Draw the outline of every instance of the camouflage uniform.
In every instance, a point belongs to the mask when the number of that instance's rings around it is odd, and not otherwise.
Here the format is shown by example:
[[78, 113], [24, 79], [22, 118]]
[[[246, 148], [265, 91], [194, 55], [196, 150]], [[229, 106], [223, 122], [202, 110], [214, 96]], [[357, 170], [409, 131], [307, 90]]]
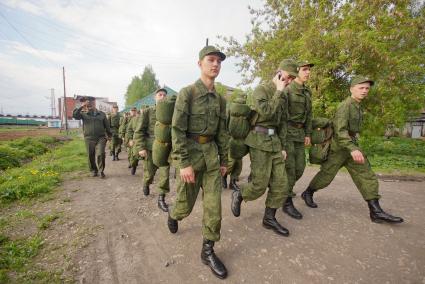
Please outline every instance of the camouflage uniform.
[[119, 136], [119, 129], [120, 127], [121, 115], [118, 113], [114, 114], [110, 114], [108, 118], [112, 134], [111, 149], [111, 155], [116, 156], [121, 152], [121, 148], [122, 140]]
[[215, 241], [220, 240], [221, 218], [221, 201], [220, 164], [227, 167], [227, 143], [228, 137], [225, 127], [226, 111], [225, 106], [226, 102], [215, 90], [210, 93], [200, 79], [196, 83], [182, 89], [177, 97], [173, 116], [172, 129], [173, 158], [177, 158], [176, 163], [178, 170], [192, 166], [195, 173], [195, 184], [181, 182], [179, 173], [177, 176], [177, 194], [175, 203], [170, 212], [170, 217], [176, 220], [181, 220], [191, 213], [201, 186], [203, 190], [203, 221], [202, 232], [205, 239]]

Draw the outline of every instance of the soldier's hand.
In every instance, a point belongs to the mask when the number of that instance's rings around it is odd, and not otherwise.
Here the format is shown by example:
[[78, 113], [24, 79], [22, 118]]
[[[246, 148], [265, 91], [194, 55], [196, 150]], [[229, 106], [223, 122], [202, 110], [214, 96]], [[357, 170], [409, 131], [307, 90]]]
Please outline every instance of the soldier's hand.
[[140, 152], [139, 150], [139, 155], [142, 157], [146, 157], [147, 155], [147, 151], [145, 150], [141, 150]]
[[128, 143], [128, 144], [131, 148], [134, 144], [134, 141], [132, 140], [131, 139]]
[[287, 158], [287, 153], [284, 149], [282, 152], [283, 158], [285, 161]]
[[220, 172], [221, 176], [225, 176], [227, 172], [227, 167], [225, 166], [220, 166]]
[[283, 77], [279, 71], [272, 80], [275, 85], [277, 90], [279, 91], [283, 91], [286, 86], [286, 84]]
[[363, 164], [365, 163], [365, 159], [362, 153], [358, 150], [355, 150], [351, 152], [351, 155], [354, 161], [355, 162], [359, 164]]
[[309, 137], [305, 137], [304, 142], [305, 146], [310, 146], [311, 144], [311, 138]]
[[193, 166], [191, 166], [181, 169], [180, 170], [180, 176], [182, 181], [186, 183], [195, 183], [195, 176], [194, 171], [192, 167]]

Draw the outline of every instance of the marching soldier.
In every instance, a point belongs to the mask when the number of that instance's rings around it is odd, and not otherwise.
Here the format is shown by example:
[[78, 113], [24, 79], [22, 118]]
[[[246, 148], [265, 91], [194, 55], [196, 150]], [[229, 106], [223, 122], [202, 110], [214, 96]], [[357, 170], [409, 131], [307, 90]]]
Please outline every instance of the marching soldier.
[[[137, 127], [134, 133], [135, 152], [137, 152], [144, 160], [144, 164], [143, 168], [144, 172], [143, 177], [143, 191], [145, 196], [149, 195], [150, 191], [149, 187], [152, 183], [156, 172], [159, 168], [153, 163], [152, 156], [152, 147], [154, 138], [154, 128], [156, 121], [156, 106], [152, 106], [142, 110], [141, 114], [141, 118]], [[165, 195], [170, 192], [169, 177], [170, 166], [159, 167], [160, 176], [159, 179], [159, 183], [157, 187], [159, 192], [158, 203], [158, 207], [165, 212], [168, 212], [168, 206], [165, 201]], [[167, 94], [167, 90], [162, 88], [155, 91], [155, 101], [157, 102], [166, 98]]]
[[226, 118], [226, 102], [216, 91], [214, 85], [215, 78], [219, 75], [221, 63], [226, 57], [222, 52], [213, 46], [206, 46], [200, 51], [198, 65], [201, 71], [201, 78], [193, 84], [182, 89], [177, 97], [172, 122], [172, 136], [173, 156], [178, 169], [177, 182], [177, 194], [175, 203], [169, 213], [168, 226], [171, 233], [176, 233], [178, 229], [178, 221], [190, 215], [201, 187], [203, 191], [203, 213], [202, 226], [203, 242], [201, 254], [201, 261], [210, 267], [215, 276], [222, 279], [227, 278], [227, 269], [214, 252], [213, 248], [216, 241], [220, 241], [221, 219], [221, 176], [225, 175], [227, 164], [227, 135], [225, 122]]
[[128, 123], [126, 130], [126, 138], [128, 145], [128, 152], [129, 168], [131, 168], [131, 175], [135, 175], [138, 164], [138, 154], [135, 152], [133, 136], [137, 125], [138, 125], [140, 117], [140, 111], [137, 111], [136, 108], [131, 109], [133, 115], [131, 117]]
[[119, 136], [119, 131], [121, 116], [118, 112], [118, 106], [114, 105], [112, 109], [112, 112], [109, 117], [109, 122], [112, 134], [111, 149], [110, 148], [111, 151], [112, 161], [119, 160], [118, 156], [121, 151], [121, 148], [122, 140]]
[[268, 188], [265, 211], [263, 219], [263, 226], [267, 229], [271, 229], [276, 233], [282, 236], [289, 236], [289, 231], [278, 223], [275, 217], [277, 209], [281, 207], [282, 203], [288, 195], [287, 179], [285, 170], [287, 122], [286, 120], [287, 110], [286, 97], [283, 89], [291, 82], [296, 75], [296, 65], [294, 61], [290, 60], [283, 60], [279, 66], [277, 73], [271, 81], [262, 84], [255, 88], [252, 97], [252, 108], [255, 112], [251, 122], [252, 128], [245, 140], [245, 144], [249, 147], [249, 151], [251, 163], [251, 168], [252, 182], [240, 186], [240, 191], [233, 191], [232, 196], [231, 209], [234, 216], [240, 217], [241, 204], [243, 200], [246, 202], [255, 200], [262, 196]]
[[282, 209], [286, 213], [291, 217], [297, 219], [302, 219], [302, 214], [294, 207], [292, 199], [295, 195], [293, 191], [293, 188], [297, 180], [299, 180], [303, 174], [306, 165], [305, 158], [305, 146], [311, 145], [312, 119], [312, 113], [311, 90], [304, 84], [308, 81], [310, 74], [310, 69], [315, 65], [308, 62], [302, 62], [298, 64], [298, 71], [297, 76], [286, 89], [288, 104], [288, 119], [287, 150], [286, 171], [288, 179], [288, 184], [289, 194], [284, 203]]
[[317, 191], [328, 186], [332, 181], [341, 167], [345, 167], [348, 171], [361, 194], [363, 198], [368, 204], [370, 212], [370, 217], [373, 222], [402, 223], [403, 219], [399, 217], [392, 216], [381, 209], [379, 202], [380, 195], [378, 193], [379, 184], [376, 175], [372, 170], [369, 162], [358, 143], [358, 135], [361, 130], [361, 126], [363, 119], [363, 114], [360, 104], [368, 95], [370, 88], [374, 85], [374, 81], [362, 76], [357, 76], [352, 79], [350, 90], [351, 96], [344, 100], [338, 107], [333, 122], [334, 133], [328, 158], [321, 166], [320, 170], [312, 180], [306, 190], [302, 193], [302, 197], [305, 201], [306, 205], [312, 208], [318, 208], [317, 204], [313, 201], [313, 194]]

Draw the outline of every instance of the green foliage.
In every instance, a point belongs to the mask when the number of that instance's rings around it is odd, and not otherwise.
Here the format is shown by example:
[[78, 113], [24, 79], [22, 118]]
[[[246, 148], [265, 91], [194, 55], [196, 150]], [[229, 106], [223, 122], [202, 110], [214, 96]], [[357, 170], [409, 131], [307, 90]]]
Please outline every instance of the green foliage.
[[18, 167], [25, 162], [35, 157], [43, 154], [47, 152], [49, 148], [56, 144], [60, 143], [56, 138], [48, 136], [43, 136], [39, 137], [28, 137], [10, 141], [2, 142], [0, 144], [0, 170], [4, 170], [10, 168]]
[[138, 100], [150, 94], [156, 90], [159, 86], [158, 80], [156, 79], [156, 75], [153, 70], [151, 65], [149, 65], [144, 68], [142, 75], [138, 76], [134, 76], [130, 84], [127, 88], [127, 91], [125, 95], [125, 102], [126, 106], [132, 105]]
[[42, 238], [37, 235], [30, 238], [23, 240], [11, 240], [4, 236], [0, 238], [0, 270], [12, 269], [18, 271], [22, 269], [30, 260], [32, 257], [36, 256], [43, 244]]
[[62, 173], [83, 169], [86, 165], [86, 156], [84, 142], [80, 139], [66, 143], [65, 145], [43, 155], [39, 156], [29, 163], [20, 168], [9, 169], [3, 172], [0, 176], [0, 203], [4, 203], [27, 198], [33, 198], [49, 192], [60, 183]]
[[44, 230], [48, 229], [50, 227], [51, 223], [58, 219], [59, 219], [60, 215], [58, 214], [48, 214], [50, 215], [43, 216], [39, 221], [38, 228]]
[[252, 83], [255, 78], [270, 79], [281, 60], [287, 58], [293, 58], [301, 60], [308, 60], [315, 63], [309, 84], [313, 91], [313, 106], [316, 116], [331, 117], [337, 106], [349, 93], [349, 82], [352, 75], [361, 74], [369, 76], [377, 82], [365, 104], [366, 113], [365, 122], [367, 133], [383, 134], [386, 126], [392, 124], [401, 127], [409, 117], [418, 113], [425, 104], [425, 24], [425, 3], [421, 1], [404, 0], [396, 1], [355, 1], [333, 0], [328, 1], [304, 0], [267, 0], [262, 8], [258, 9], [249, 8], [252, 15], [252, 31], [241, 44], [232, 37], [221, 37], [226, 44], [226, 53], [239, 59], [238, 66], [243, 76], [243, 84]]
[[365, 138], [364, 137], [359, 141], [362, 149], [368, 157], [375, 170], [407, 172], [425, 172], [425, 141], [413, 139], [392, 137], [392, 138], [371, 137]]

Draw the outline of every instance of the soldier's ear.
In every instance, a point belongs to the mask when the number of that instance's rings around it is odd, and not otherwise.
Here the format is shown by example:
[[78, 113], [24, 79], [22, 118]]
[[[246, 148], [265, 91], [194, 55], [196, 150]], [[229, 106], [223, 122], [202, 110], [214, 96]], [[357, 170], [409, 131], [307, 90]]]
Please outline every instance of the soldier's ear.
[[198, 67], [201, 67], [201, 60], [199, 60], [198, 63]]

